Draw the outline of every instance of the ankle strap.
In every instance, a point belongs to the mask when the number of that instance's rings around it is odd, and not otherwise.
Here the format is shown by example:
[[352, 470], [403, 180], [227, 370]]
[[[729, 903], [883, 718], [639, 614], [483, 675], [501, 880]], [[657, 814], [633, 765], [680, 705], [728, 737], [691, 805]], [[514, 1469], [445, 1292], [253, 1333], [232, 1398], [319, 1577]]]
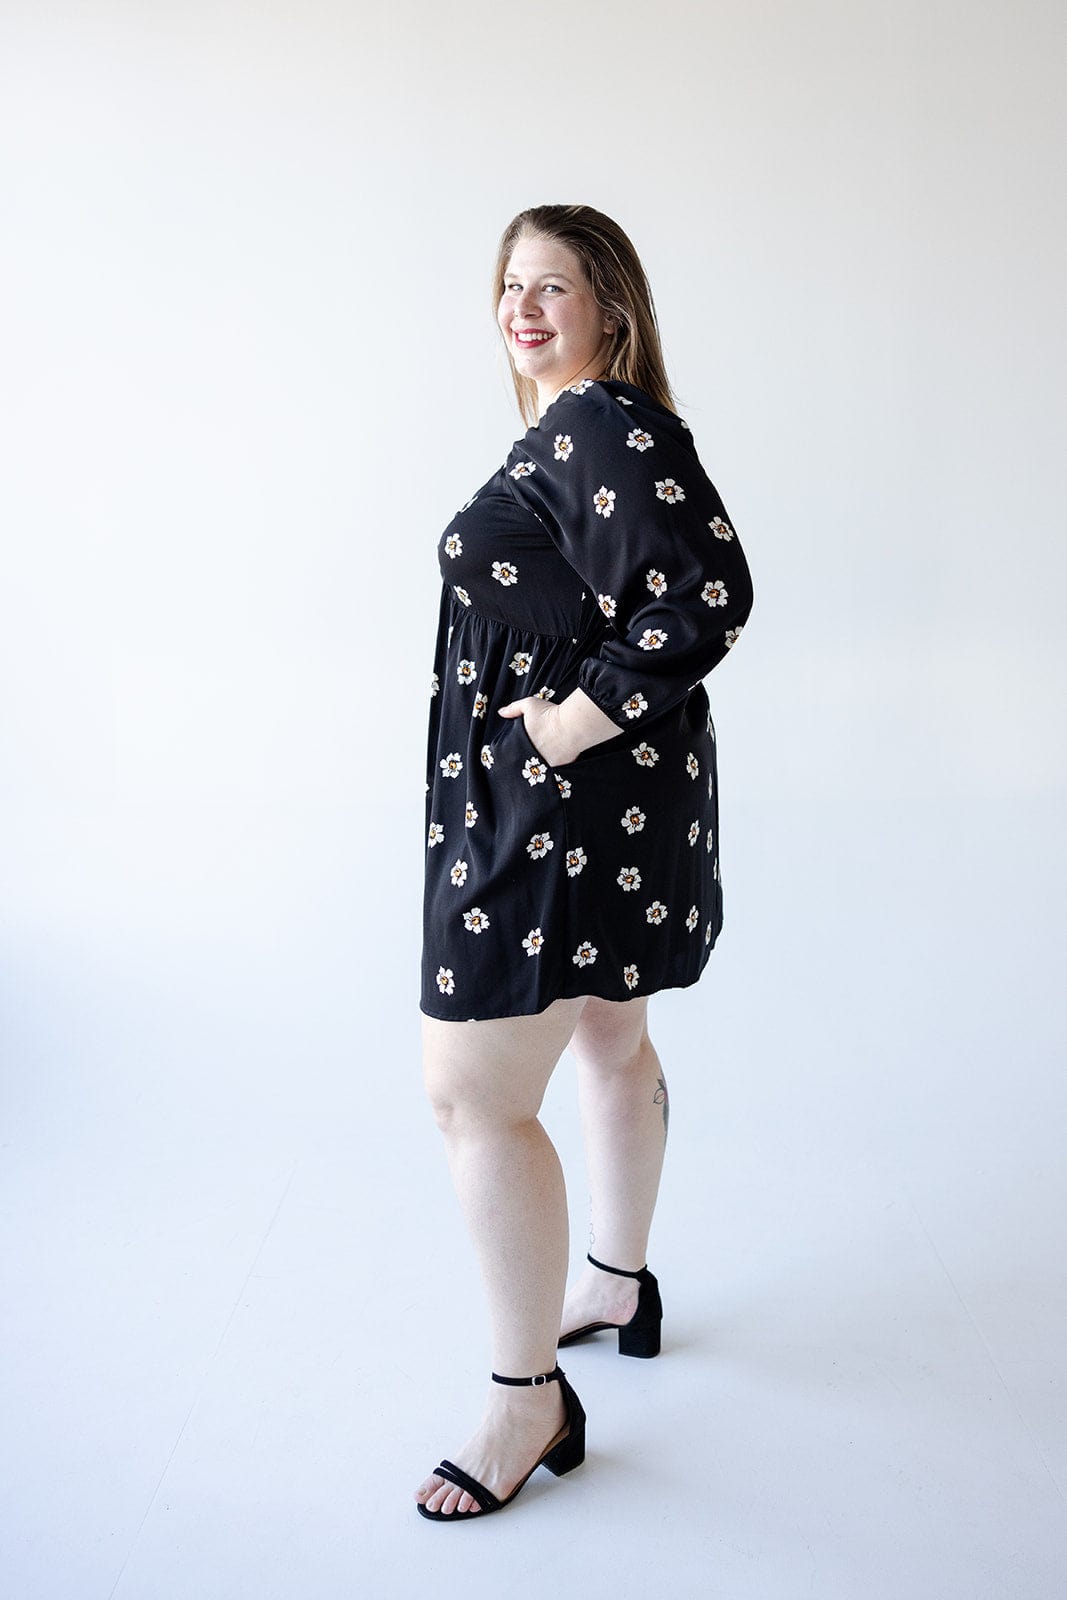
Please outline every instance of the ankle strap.
[[640, 1280], [647, 1270], [647, 1263], [637, 1272], [627, 1270], [607, 1265], [597, 1260], [587, 1253], [587, 1260], [600, 1269], [613, 1274]]
[[552, 1380], [562, 1378], [563, 1374], [561, 1368], [557, 1365], [553, 1371], [528, 1377], [516, 1377], [502, 1376], [492, 1371], [491, 1376], [492, 1380], [498, 1383], [513, 1386], [542, 1386]]

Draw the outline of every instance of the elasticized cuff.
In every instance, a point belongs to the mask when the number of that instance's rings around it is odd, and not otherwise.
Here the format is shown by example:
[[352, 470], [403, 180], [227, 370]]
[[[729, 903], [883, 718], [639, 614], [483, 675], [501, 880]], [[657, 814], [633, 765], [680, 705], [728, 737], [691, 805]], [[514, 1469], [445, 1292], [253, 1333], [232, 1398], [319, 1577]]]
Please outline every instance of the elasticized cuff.
[[608, 700], [603, 689], [598, 680], [599, 670], [605, 665], [601, 657], [591, 656], [583, 659], [579, 669], [578, 686], [617, 727], [624, 731], [631, 724], [619, 700], [615, 698]]

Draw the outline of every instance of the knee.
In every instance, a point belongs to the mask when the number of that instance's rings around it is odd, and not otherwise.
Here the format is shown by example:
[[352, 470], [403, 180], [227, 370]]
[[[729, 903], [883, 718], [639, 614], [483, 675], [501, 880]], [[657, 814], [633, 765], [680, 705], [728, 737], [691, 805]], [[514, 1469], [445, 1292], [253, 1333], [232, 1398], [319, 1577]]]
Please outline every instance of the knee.
[[647, 1029], [643, 1027], [640, 1031], [622, 1033], [617, 1030], [606, 1029], [602, 1032], [591, 1033], [581, 1040], [572, 1043], [572, 1048], [583, 1068], [600, 1076], [617, 1080], [640, 1077], [652, 1069], [659, 1069], [659, 1058]]
[[527, 1104], [524, 1097], [506, 1093], [498, 1075], [456, 1070], [454, 1064], [446, 1070], [429, 1063], [424, 1072], [425, 1087], [436, 1126], [444, 1135], [495, 1131], [537, 1117], [538, 1106]]
[[433, 1117], [440, 1132], [446, 1134], [453, 1130], [458, 1118], [463, 1118], [465, 1108], [463, 1102], [439, 1083], [433, 1083], [427, 1078], [426, 1089]]
[[457, 1093], [447, 1074], [426, 1063], [424, 1067], [424, 1083], [432, 1114], [439, 1130], [444, 1133], [450, 1130], [458, 1117], [463, 1115], [465, 1097]]

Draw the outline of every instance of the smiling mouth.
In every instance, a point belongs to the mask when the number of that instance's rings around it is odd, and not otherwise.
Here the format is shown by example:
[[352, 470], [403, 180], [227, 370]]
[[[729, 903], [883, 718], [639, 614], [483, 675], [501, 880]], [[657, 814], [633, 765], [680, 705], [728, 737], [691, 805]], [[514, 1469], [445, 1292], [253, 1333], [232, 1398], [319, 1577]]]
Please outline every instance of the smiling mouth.
[[537, 345], [548, 343], [556, 334], [537, 331], [530, 332], [516, 332], [512, 335], [516, 343], [524, 348], [531, 348]]

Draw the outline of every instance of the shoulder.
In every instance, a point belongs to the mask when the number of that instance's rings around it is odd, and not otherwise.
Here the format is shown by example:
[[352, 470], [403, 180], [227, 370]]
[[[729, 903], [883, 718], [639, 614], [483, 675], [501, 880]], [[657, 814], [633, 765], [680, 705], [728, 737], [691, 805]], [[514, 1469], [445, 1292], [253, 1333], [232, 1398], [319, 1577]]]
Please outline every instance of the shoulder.
[[638, 387], [618, 380], [583, 380], [564, 389], [513, 448], [537, 460], [567, 460], [590, 449], [622, 457], [639, 456], [659, 444], [666, 452], [678, 444], [691, 448], [691, 438], [685, 422]]
[[656, 420], [662, 425], [684, 426], [676, 415], [661, 405], [642, 389], [620, 381], [584, 379], [564, 389], [548, 407], [531, 432], [548, 430], [565, 422], [580, 422], [587, 426], [603, 425], [613, 430], [632, 424], [636, 417], [644, 421]]

